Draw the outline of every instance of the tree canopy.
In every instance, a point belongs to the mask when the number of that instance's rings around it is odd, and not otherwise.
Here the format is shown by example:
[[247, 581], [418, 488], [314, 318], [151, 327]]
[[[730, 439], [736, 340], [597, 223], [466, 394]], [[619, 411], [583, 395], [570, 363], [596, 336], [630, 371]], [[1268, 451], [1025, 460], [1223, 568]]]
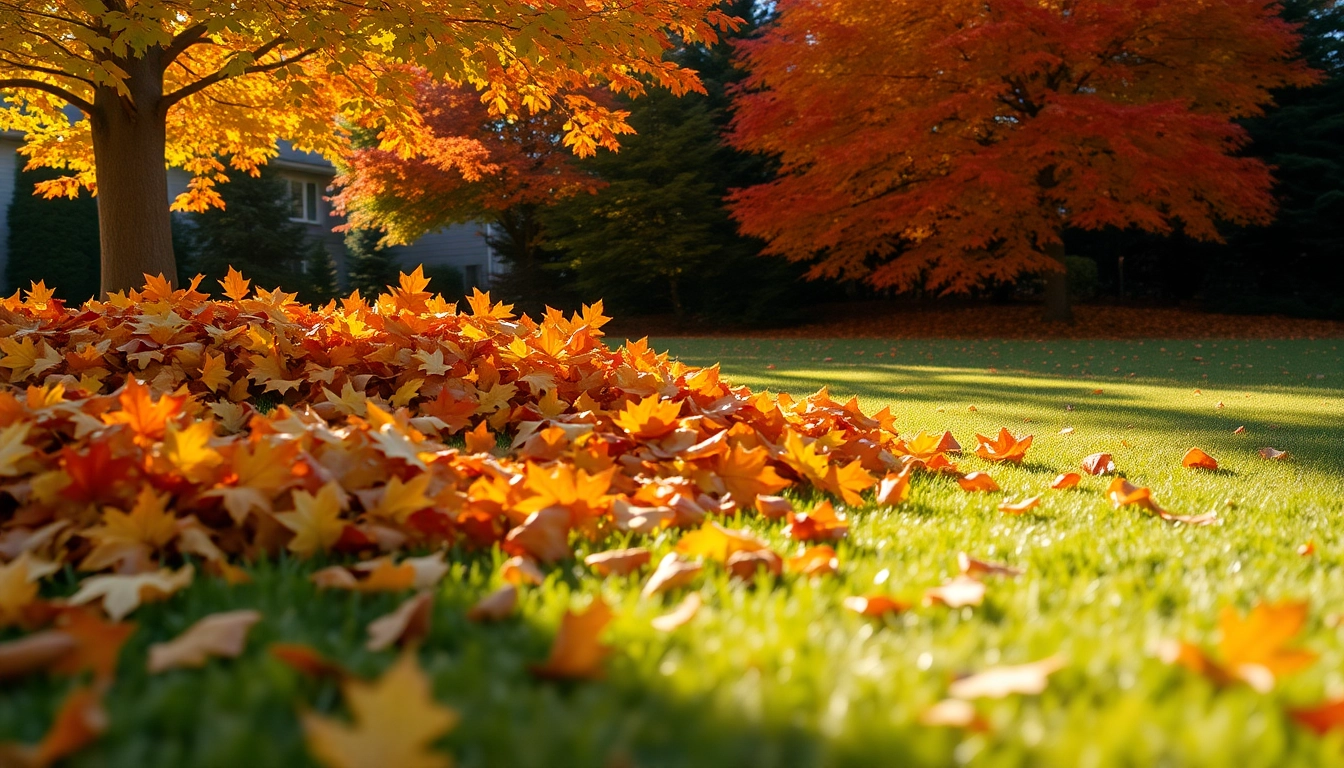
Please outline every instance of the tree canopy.
[[741, 44], [742, 61], [751, 72], [739, 101], [732, 139], [738, 147], [779, 157], [779, 178], [738, 192], [733, 209], [746, 232], [767, 239], [769, 252], [813, 263], [810, 275], [865, 279], [878, 287], [928, 286], [961, 293], [990, 280], [1011, 280], [1023, 274], [1058, 270], [1064, 229], [1137, 228], [1162, 234], [1177, 228], [1200, 239], [1218, 239], [1217, 222], [1264, 223], [1273, 211], [1271, 170], [1259, 160], [1236, 155], [1248, 136], [1234, 120], [1260, 114], [1273, 89], [1311, 84], [1317, 75], [1296, 57], [1297, 32], [1279, 16], [1278, 4], [1227, 0], [951, 0], [935, 3], [907, 0], [780, 0], [777, 20], [761, 37]]
[[[585, 92], [597, 83], [617, 92], [642, 93], [651, 83], [681, 93], [698, 88], [694, 73], [663, 60], [670, 31], [685, 38], [711, 40], [732, 21], [714, 8], [717, 0], [556, 0], [542, 4], [513, 0], [484, 4], [463, 1], [352, 3], [335, 0], [242, 0], [225, 4], [202, 0], [56, 0], [43, 4], [0, 2], [0, 128], [23, 131], [30, 165], [63, 168], [67, 173], [42, 185], [46, 195], [74, 195], [81, 187], [99, 190], [105, 291], [140, 284], [139, 269], [173, 267], [166, 211], [152, 217], [167, 196], [162, 163], [192, 172], [192, 186], [172, 203], [178, 210], [202, 210], [223, 201], [216, 188], [228, 167], [251, 172], [277, 154], [277, 138], [334, 159], [348, 150], [349, 133], [333, 128], [338, 117], [346, 126], [377, 128], [380, 148], [410, 157], [429, 146], [427, 123], [417, 109], [416, 88], [425, 78], [468, 85], [493, 114], [507, 116], [555, 108], [564, 113], [563, 143], [581, 155], [614, 144], [625, 128], [624, 115], [589, 98]], [[69, 120], [67, 105], [81, 110], [85, 119]]]

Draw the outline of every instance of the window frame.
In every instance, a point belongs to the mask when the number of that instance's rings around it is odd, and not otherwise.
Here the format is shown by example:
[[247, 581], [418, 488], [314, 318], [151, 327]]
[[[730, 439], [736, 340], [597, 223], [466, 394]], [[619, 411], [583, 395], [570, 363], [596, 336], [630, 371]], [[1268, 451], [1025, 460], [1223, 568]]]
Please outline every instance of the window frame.
[[321, 212], [317, 182], [291, 177], [284, 177], [288, 183], [287, 198], [293, 215], [296, 202], [299, 206], [302, 216], [291, 215], [289, 219], [293, 222], [307, 224], [321, 224]]

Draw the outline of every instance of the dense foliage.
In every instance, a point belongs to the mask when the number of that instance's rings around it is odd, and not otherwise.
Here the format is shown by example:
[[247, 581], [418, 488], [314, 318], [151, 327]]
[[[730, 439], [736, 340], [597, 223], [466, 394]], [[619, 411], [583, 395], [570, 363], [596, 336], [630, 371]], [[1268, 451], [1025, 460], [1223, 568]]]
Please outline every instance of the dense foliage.
[[1297, 37], [1273, 4], [1155, 0], [1055, 3], [1020, 0], [996, 3], [797, 0], [777, 3], [778, 19], [760, 38], [742, 44], [744, 61], [751, 73], [739, 101], [733, 137], [739, 147], [779, 157], [779, 178], [738, 193], [734, 211], [747, 232], [767, 239], [770, 252], [813, 264], [811, 275], [864, 279], [875, 285], [907, 289], [920, 284], [960, 293], [992, 281], [1059, 269], [1064, 230], [1132, 227], [1162, 234], [1178, 229], [1197, 239], [1218, 239], [1218, 222], [1267, 223], [1272, 216], [1271, 177], [1265, 163], [1236, 154], [1248, 137], [1233, 119], [1258, 115], [1275, 88], [1313, 83], [1313, 72], [1295, 58]]
[[57, 288], [59, 298], [73, 302], [80, 302], [96, 296], [98, 291], [99, 240], [97, 202], [91, 198], [45, 200], [35, 195], [35, 186], [58, 177], [59, 172], [50, 169], [16, 170], [13, 198], [8, 207], [8, 258], [4, 283], [16, 289], [43, 280]]

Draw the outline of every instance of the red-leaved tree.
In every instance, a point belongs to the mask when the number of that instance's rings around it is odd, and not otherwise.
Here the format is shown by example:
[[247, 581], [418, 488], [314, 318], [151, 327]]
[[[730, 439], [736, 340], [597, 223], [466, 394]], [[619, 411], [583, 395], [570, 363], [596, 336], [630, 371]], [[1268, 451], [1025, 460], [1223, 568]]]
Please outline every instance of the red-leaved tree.
[[[342, 161], [335, 204], [347, 216], [349, 227], [383, 231], [391, 243], [407, 243], [446, 225], [486, 220], [512, 208], [547, 203], [580, 191], [591, 191], [599, 182], [576, 168], [574, 153], [563, 143], [572, 115], [562, 108], [507, 116], [494, 115], [473, 88], [424, 81], [419, 87], [415, 106], [423, 117], [425, 132], [418, 154], [408, 154], [374, 146], [357, 149]], [[570, 95], [597, 104], [591, 97]]]
[[1068, 319], [1061, 234], [1068, 228], [1134, 227], [1162, 234], [1179, 228], [1195, 238], [1218, 240], [1217, 222], [1261, 223], [1273, 217], [1272, 176], [1262, 161], [1236, 156], [1247, 136], [1234, 119], [1260, 113], [1277, 87], [1310, 85], [1317, 75], [1296, 58], [1297, 32], [1280, 19], [1278, 3], [1245, 0], [779, 0], [777, 19], [764, 35], [741, 45], [742, 59], [750, 74], [738, 99], [731, 141], [739, 148], [776, 155], [781, 165], [775, 181], [736, 192], [731, 204], [744, 232], [767, 240], [769, 252], [813, 264], [811, 276], [855, 279], [903, 290], [922, 285], [951, 294], [1033, 273], [1046, 274], [1049, 315]]

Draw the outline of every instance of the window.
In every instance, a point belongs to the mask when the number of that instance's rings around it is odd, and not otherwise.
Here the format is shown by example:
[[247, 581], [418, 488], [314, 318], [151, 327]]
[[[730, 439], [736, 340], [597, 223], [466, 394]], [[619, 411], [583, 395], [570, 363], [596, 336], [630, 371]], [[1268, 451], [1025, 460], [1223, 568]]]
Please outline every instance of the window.
[[472, 264], [464, 266], [464, 287], [469, 290], [480, 286], [480, 270], [479, 265]]
[[289, 187], [290, 216], [292, 220], [313, 223], [318, 223], [318, 193], [317, 184], [313, 182], [306, 182], [290, 179]]

